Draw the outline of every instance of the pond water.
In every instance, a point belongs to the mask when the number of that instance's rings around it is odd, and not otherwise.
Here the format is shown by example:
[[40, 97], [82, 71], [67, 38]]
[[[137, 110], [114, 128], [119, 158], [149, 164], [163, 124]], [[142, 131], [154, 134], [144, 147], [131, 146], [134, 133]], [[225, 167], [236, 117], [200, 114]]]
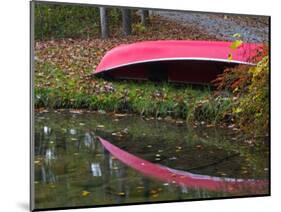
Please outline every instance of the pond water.
[[[247, 189], [231, 192], [218, 188], [212, 189], [202, 186], [189, 186], [189, 182], [182, 183], [154, 175], [153, 169], [155, 164], [155, 172], [160, 170], [165, 172], [173, 170], [174, 175], [191, 173], [204, 178], [217, 177], [214, 181], [221, 179], [250, 179], [254, 182], [266, 181], [268, 177], [268, 145], [257, 146], [248, 144], [240, 133], [234, 130], [208, 126], [189, 127], [180, 121], [176, 122], [169, 122], [161, 120], [147, 119], [131, 115], [113, 114], [102, 114], [87, 112], [67, 111], [55, 112], [36, 112], [35, 117], [35, 155], [34, 159], [35, 173], [35, 205], [37, 209], [46, 208], [69, 207], [151, 202], [171, 201], [251, 195], [262, 195], [268, 193], [268, 187], [266, 183], [256, 188]], [[123, 155], [129, 153], [136, 161], [143, 160], [152, 166], [151, 171], [136, 169], [130, 162], [131, 158]], [[122, 153], [115, 155], [100, 142], [99, 137], [116, 147]]]

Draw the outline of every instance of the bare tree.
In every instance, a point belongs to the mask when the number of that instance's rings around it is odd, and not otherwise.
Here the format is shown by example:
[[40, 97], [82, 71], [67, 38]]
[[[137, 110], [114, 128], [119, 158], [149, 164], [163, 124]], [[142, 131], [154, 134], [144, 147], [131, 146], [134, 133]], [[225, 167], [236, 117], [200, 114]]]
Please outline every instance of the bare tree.
[[131, 22], [131, 11], [128, 9], [121, 9], [122, 13], [122, 22], [123, 34], [127, 36], [128, 35], [130, 35], [132, 31]]
[[100, 15], [101, 31], [101, 37], [104, 38], [104, 39], [109, 37], [108, 21], [108, 19], [107, 12], [105, 7], [100, 7]]
[[141, 11], [140, 9], [141, 21], [141, 25], [142, 23], [145, 27], [148, 23], [149, 19], [149, 11], [147, 10], [142, 9]]

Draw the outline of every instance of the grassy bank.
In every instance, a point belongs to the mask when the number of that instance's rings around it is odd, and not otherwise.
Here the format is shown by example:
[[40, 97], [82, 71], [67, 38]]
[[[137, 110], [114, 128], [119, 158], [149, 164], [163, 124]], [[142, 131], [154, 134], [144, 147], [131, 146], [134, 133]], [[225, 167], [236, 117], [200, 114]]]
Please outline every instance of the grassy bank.
[[176, 118], [180, 118], [199, 121], [205, 121], [215, 123], [224, 119], [228, 116], [227, 112], [231, 105], [230, 97], [213, 96], [209, 87], [195, 88], [189, 85], [179, 85], [164, 83], [156, 84], [149, 82], [115, 81], [109, 82], [102, 79], [92, 78], [87, 75], [82, 77], [77, 74], [71, 76], [65, 75], [63, 70], [51, 64], [45, 63], [41, 65], [37, 64], [41, 72], [35, 77], [35, 106], [38, 108], [42, 107], [47, 108], [84, 108], [109, 112], [134, 113], [146, 116], [165, 117], [170, 116]]

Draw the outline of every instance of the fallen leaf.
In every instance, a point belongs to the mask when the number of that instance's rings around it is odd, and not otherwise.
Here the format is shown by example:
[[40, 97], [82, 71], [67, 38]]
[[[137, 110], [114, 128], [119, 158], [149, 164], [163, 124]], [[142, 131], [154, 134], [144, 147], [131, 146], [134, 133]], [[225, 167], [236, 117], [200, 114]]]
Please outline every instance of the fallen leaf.
[[230, 46], [230, 48], [234, 50], [241, 46], [243, 43], [243, 41], [241, 40], [236, 40], [232, 42]]
[[91, 193], [89, 192], [84, 190], [84, 192], [83, 190], [81, 195], [85, 197], [89, 195]]
[[123, 192], [118, 192], [117, 194], [120, 196], [125, 196], [125, 193]]

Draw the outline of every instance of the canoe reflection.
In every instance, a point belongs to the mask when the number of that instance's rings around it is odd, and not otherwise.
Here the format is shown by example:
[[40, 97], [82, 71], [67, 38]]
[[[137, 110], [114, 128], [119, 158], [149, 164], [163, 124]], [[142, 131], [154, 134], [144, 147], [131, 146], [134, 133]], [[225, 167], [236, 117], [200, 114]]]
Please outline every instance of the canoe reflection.
[[173, 169], [159, 164], [152, 163], [127, 152], [112, 144], [108, 141], [100, 137], [98, 137], [101, 143], [112, 155], [125, 164], [147, 176], [155, 178], [162, 181], [192, 188], [200, 188], [215, 191], [221, 191], [233, 193], [241, 192], [246, 191], [256, 192], [264, 190], [268, 185], [268, 181], [266, 180], [245, 179], [229, 178], [217, 177], [190, 173], [190, 172]]

